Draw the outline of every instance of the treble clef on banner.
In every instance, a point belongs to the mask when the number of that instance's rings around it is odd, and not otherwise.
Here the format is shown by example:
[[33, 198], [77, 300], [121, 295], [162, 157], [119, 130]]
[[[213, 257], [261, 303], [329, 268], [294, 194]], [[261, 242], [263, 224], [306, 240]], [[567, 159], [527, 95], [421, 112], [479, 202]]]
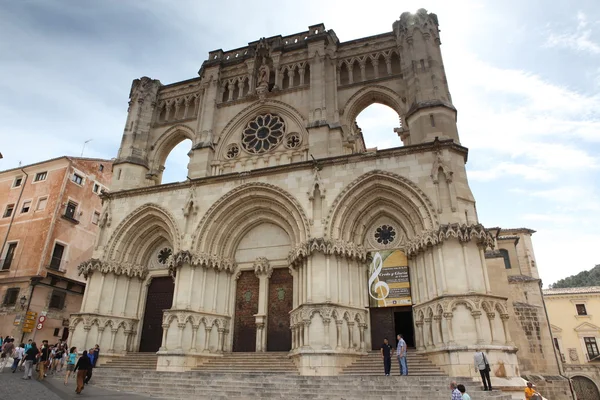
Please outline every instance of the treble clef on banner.
[[[385, 301], [385, 300], [389, 294], [389, 287], [387, 283], [383, 281], [379, 281], [378, 278], [383, 266], [383, 261], [381, 256], [378, 251], [374, 256], [372, 264], [372, 273], [368, 280], [369, 292], [370, 297], [378, 301]], [[377, 296], [372, 295], [374, 291]], [[373, 284], [377, 279], [378, 281], [373, 285]], [[378, 296], [381, 295], [381, 297]]]

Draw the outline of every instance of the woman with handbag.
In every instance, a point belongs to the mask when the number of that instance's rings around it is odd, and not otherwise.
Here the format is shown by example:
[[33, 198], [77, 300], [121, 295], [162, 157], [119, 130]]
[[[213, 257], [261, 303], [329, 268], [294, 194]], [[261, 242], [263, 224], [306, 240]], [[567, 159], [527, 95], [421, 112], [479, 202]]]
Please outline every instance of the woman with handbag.
[[483, 381], [484, 391], [489, 391], [493, 390], [490, 378], [490, 366], [487, 358], [485, 354], [481, 351], [475, 352], [474, 357], [474, 362], [475, 368], [480, 374], [482, 381]]

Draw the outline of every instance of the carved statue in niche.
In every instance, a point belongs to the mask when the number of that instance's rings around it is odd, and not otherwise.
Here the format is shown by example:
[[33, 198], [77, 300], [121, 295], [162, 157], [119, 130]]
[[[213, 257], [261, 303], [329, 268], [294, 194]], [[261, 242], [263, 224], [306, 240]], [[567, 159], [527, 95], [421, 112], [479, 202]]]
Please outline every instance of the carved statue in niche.
[[259, 68], [258, 67], [257, 84], [257, 88], [264, 87], [268, 89], [269, 81], [270, 69], [268, 65], [265, 57], [262, 57], [262, 62]]

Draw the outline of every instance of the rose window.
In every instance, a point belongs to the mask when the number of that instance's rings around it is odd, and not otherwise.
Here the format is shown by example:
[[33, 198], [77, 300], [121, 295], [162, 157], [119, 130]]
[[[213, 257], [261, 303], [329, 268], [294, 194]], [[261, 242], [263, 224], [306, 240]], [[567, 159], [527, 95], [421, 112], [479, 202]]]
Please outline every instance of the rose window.
[[158, 257], [157, 257], [160, 264], [166, 264], [166, 263], [168, 259], [171, 255], [172, 254], [172, 250], [169, 248], [164, 248], [158, 253]]
[[396, 234], [395, 230], [392, 226], [388, 225], [382, 225], [376, 229], [374, 236], [376, 240], [379, 244], [387, 245], [395, 240]]
[[301, 139], [298, 133], [291, 133], [286, 137], [285, 144], [287, 148], [291, 149], [299, 147], [301, 143]]
[[251, 153], [257, 154], [266, 152], [278, 146], [283, 138], [285, 130], [285, 124], [282, 118], [275, 114], [266, 114], [257, 116], [254, 120], [250, 121], [244, 130], [242, 136], [242, 145], [245, 150]]
[[239, 146], [235, 143], [229, 145], [226, 151], [226, 158], [228, 159], [232, 159], [236, 158], [239, 154], [240, 148], [239, 150]]

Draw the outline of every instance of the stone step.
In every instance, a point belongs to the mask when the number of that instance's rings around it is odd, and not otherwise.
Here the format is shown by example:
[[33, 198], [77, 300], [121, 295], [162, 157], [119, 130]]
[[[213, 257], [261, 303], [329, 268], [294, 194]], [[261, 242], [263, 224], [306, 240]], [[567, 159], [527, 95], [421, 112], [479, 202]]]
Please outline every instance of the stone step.
[[[98, 370], [93, 376], [93, 383], [109, 389], [145, 393], [157, 398], [184, 399], [277, 399], [346, 400], [396, 400], [400, 399], [411, 400], [447, 400], [449, 393], [447, 385], [451, 378], [421, 377], [351, 377], [347, 376], [327, 377], [312, 377], [293, 375], [277, 375], [261, 373], [220, 373], [186, 372], [180, 373], [149, 371], [140, 371], [125, 369], [119, 370], [115, 368]], [[463, 378], [466, 385], [473, 398], [485, 400], [510, 400], [510, 395], [505, 395], [498, 391], [484, 392], [469, 378]]]

